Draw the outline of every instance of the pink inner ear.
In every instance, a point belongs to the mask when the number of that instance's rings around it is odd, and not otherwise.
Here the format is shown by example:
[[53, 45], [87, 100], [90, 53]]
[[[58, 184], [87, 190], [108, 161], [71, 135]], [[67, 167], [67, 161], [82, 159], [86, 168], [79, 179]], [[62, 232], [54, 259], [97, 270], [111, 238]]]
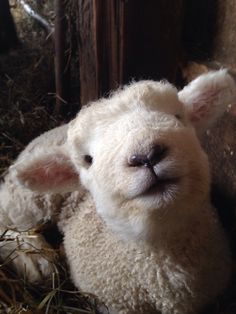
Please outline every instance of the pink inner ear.
[[196, 110], [192, 112], [190, 117], [190, 121], [194, 123], [195, 122], [197, 122], [205, 118], [210, 115], [209, 109], [210, 108], [205, 105], [202, 105], [198, 107], [197, 110]]
[[18, 175], [21, 181], [26, 183], [28, 187], [35, 189], [46, 190], [60, 189], [64, 187], [66, 189], [67, 187], [77, 183], [79, 178], [79, 177], [73, 166], [65, 156], [48, 156], [41, 159], [32, 163], [34, 164], [28, 163], [27, 169], [21, 170]]
[[209, 117], [211, 115], [212, 107], [214, 103], [219, 95], [219, 91], [212, 90], [201, 94], [200, 96], [199, 94], [199, 98], [196, 97], [191, 105], [192, 109], [192, 111], [190, 115], [190, 121], [194, 123]]
[[52, 164], [46, 164], [38, 165], [38, 167], [33, 169], [31, 173], [32, 178], [37, 176], [37, 181], [41, 184], [50, 184], [54, 185], [63, 184], [70, 181], [71, 180], [78, 175], [74, 172], [73, 172], [71, 167], [69, 166], [63, 165], [59, 163], [55, 162]]

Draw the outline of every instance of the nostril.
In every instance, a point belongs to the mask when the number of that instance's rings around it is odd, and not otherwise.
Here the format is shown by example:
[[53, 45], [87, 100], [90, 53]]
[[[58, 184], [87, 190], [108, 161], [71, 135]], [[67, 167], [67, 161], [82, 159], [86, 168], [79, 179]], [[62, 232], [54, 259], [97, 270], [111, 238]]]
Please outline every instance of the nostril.
[[149, 164], [153, 166], [154, 165], [161, 161], [166, 155], [167, 153], [167, 147], [163, 145], [155, 145], [150, 151], [148, 155]]
[[139, 167], [144, 165], [148, 165], [149, 163], [149, 161], [148, 156], [139, 154], [135, 154], [131, 156], [130, 157], [128, 161], [129, 166], [134, 167]]
[[167, 147], [166, 147], [162, 145], [155, 145], [155, 146], [151, 148], [150, 152], [146, 155], [142, 154], [135, 154], [129, 157], [128, 162], [129, 166], [133, 167], [137, 167], [146, 166], [151, 167], [153, 166], [162, 160], [166, 155], [167, 151]]

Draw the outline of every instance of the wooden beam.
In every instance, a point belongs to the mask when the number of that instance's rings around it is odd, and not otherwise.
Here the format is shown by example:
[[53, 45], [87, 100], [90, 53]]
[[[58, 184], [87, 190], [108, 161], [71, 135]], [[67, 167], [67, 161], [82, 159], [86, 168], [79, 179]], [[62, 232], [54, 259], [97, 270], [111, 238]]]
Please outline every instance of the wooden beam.
[[80, 80], [81, 90], [81, 97], [80, 101], [82, 106], [92, 100], [97, 99], [99, 95], [98, 80], [97, 71], [98, 73], [97, 52], [95, 48], [96, 34], [93, 29], [96, 28], [96, 20], [94, 23], [94, 14], [93, 9], [95, 4], [94, 1], [88, 0], [84, 0], [82, 1], [77, 1], [76, 20], [77, 18], [77, 34], [79, 46], [78, 45], [79, 63]]

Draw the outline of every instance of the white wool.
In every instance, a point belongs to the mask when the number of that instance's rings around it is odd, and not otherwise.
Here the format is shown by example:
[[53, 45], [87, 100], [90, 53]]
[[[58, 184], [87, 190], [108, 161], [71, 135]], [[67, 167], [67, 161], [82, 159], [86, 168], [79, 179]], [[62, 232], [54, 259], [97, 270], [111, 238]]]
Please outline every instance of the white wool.
[[[216, 214], [209, 200], [210, 175], [207, 157], [200, 145], [198, 136], [217, 120], [230, 102], [235, 102], [236, 88], [233, 80], [224, 69], [199, 77], [179, 92], [168, 82], [143, 81], [133, 83], [111, 94], [109, 98], [99, 100], [82, 109], [76, 118], [67, 125], [48, 132], [36, 139], [24, 150], [11, 168], [0, 189], [0, 228], [3, 233], [7, 227], [21, 232], [21, 241], [26, 247], [32, 244], [25, 241], [22, 232], [29, 228], [33, 228], [43, 221], [54, 220], [64, 234], [64, 246], [73, 281], [78, 288], [95, 295], [108, 306], [111, 312], [123, 314], [161, 312], [165, 314], [187, 314], [196, 313], [222, 293], [229, 281], [231, 272], [231, 259], [227, 241]], [[42, 261], [38, 255], [33, 259], [20, 253], [13, 262], [20, 273], [25, 263], [28, 279], [32, 281], [39, 280], [42, 275], [47, 276], [51, 272], [50, 263]], [[36, 247], [48, 246], [40, 236], [33, 241]], [[12, 250], [4, 244], [1, 249], [2, 258]]]

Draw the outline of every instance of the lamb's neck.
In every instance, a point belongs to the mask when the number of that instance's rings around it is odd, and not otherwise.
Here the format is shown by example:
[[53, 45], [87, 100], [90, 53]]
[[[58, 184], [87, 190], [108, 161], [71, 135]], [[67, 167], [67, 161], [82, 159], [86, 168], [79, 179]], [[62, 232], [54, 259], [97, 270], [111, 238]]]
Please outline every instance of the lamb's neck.
[[103, 218], [109, 229], [110, 229], [121, 238], [126, 241], [134, 241], [140, 243], [145, 243], [152, 246], [165, 247], [172, 246], [172, 242], [180, 241], [188, 235], [188, 237], [192, 234], [196, 234], [197, 232], [202, 233], [202, 229], [207, 230], [206, 225], [218, 220], [214, 217], [214, 211], [208, 201], [204, 201], [200, 206], [183, 206], [180, 208], [173, 208], [168, 211], [166, 215], [160, 218], [157, 211], [152, 213], [151, 215], [135, 216], [130, 215], [120, 216], [105, 216]]
[[[223, 231], [213, 209], [208, 207], [204, 209], [200, 209], [198, 217], [193, 215], [189, 220], [186, 219], [185, 223], [178, 223], [178, 218], [176, 221], [177, 226], [170, 224], [167, 229], [167, 226], [158, 232], [150, 234], [144, 239], [139, 242], [135, 241], [140, 250], [148, 250], [149, 253], [153, 253], [171, 259], [173, 263], [179, 264], [188, 262], [193, 263], [198, 260], [198, 256], [201, 256], [201, 261], [204, 261], [206, 254], [208, 262], [211, 258], [214, 262], [218, 250], [222, 252], [222, 256], [226, 256], [223, 254], [227, 249], [227, 244], [222, 240], [224, 236]], [[217, 248], [215, 252], [215, 243], [217, 243]]]
[[214, 229], [216, 224], [218, 224], [218, 220], [216, 217], [214, 210], [208, 202], [204, 202], [201, 206], [189, 207], [184, 208], [184, 207], [176, 209], [176, 211], [168, 214], [162, 220], [158, 220], [158, 217], [150, 217], [147, 221], [146, 227], [148, 231], [146, 235], [145, 241], [153, 245], [154, 242], [158, 247], [172, 247], [172, 243], [184, 242], [190, 240], [191, 237], [204, 236], [205, 232], [211, 232], [212, 228]]

